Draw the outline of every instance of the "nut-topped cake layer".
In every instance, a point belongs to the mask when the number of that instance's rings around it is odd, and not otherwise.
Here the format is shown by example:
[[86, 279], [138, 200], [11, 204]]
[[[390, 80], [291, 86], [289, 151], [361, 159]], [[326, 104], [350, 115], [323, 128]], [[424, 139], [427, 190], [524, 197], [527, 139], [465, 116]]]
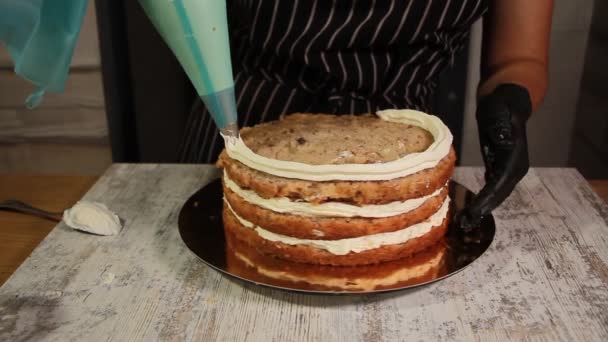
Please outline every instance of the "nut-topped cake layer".
[[431, 134], [422, 128], [416, 126], [379, 120], [376, 116], [368, 115], [361, 116], [345, 115], [339, 116], [323, 114], [292, 114], [280, 120], [262, 124], [249, 128], [242, 129], [241, 135], [246, 145], [253, 151], [262, 156], [278, 160], [299, 162], [312, 165], [335, 164], [368, 164], [392, 161], [412, 153], [425, 151], [432, 143], [433, 139]]

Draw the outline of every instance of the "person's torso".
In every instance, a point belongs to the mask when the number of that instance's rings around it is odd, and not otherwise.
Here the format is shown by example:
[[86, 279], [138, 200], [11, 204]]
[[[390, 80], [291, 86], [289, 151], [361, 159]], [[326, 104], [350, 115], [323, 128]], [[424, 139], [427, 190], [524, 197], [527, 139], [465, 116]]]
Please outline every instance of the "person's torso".
[[486, 0], [309, 0], [280, 1], [274, 0], [233, 0], [229, 8], [229, 18], [233, 49], [233, 63], [236, 72], [243, 71], [262, 80], [276, 82], [307, 92], [324, 96], [330, 101], [336, 101], [338, 106], [345, 97], [366, 99], [380, 106], [407, 106], [425, 109], [435, 85], [435, 76], [453, 60], [455, 52], [463, 46], [472, 23], [482, 15], [487, 7]]

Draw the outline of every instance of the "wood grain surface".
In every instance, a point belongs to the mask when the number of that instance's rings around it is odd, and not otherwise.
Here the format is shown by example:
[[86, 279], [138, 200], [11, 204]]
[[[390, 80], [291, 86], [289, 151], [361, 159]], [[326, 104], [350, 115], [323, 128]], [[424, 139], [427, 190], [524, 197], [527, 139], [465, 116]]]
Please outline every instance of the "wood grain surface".
[[75, 141], [56, 142], [46, 141], [38, 141], [40, 142], [7, 144], [0, 143], [0, 174], [41, 174], [52, 175], [73, 174], [93, 176], [99, 176], [113, 163], [109, 144], [103, 143], [87, 143]]
[[[98, 178], [94, 176], [48, 176], [0, 175], [0, 201], [8, 199], [17, 199], [49, 211], [61, 211], [71, 206], [85, 194]], [[55, 226], [55, 222], [39, 218], [6, 211], [0, 211], [0, 285], [8, 278]]]
[[[497, 236], [488, 253], [463, 272], [435, 284], [409, 291], [367, 296], [330, 296], [306, 295], [263, 288], [231, 280], [202, 264], [183, 245], [177, 230], [177, 219], [181, 206], [189, 195], [218, 175], [212, 167], [189, 165], [113, 165], [84, 198], [104, 202], [125, 220], [125, 227], [118, 236], [101, 237], [80, 233], [59, 224], [0, 289], [0, 340], [15, 341], [45, 340], [52, 341], [82, 340], [203, 341], [356, 341], [453, 341], [521, 340], [546, 341], [606, 341], [608, 337], [608, 208], [576, 171], [571, 169], [533, 169], [508, 200], [495, 212]], [[482, 182], [481, 169], [459, 168], [454, 178], [476, 192]]]
[[589, 180], [589, 183], [591, 187], [598, 195], [601, 198], [608, 204], [608, 180]]

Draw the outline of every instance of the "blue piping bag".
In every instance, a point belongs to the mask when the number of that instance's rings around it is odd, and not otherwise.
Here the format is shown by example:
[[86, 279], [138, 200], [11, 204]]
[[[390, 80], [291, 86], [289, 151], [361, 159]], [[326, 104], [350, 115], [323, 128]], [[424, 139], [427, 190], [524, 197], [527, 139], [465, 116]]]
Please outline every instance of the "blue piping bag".
[[31, 109], [40, 103], [46, 90], [57, 92], [63, 92], [74, 49], [81, 27], [88, 1], [84, 0], [57, 1], [53, 0], [1, 0], [0, 5], [0, 42], [4, 42], [13, 61], [15, 73], [33, 83], [37, 86], [37, 90], [26, 99], [26, 106]]
[[138, 0], [145, 12], [179, 61], [224, 137], [233, 138], [238, 138], [237, 115], [229, 43], [225, 0]]

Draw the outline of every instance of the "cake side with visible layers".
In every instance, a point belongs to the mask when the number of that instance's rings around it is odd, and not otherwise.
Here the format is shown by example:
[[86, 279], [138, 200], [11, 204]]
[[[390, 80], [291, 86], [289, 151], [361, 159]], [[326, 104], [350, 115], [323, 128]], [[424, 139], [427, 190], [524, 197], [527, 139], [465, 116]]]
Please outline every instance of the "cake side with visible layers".
[[[441, 241], [447, 231], [448, 219], [444, 218], [440, 223], [432, 226], [420, 236], [412, 237], [400, 243], [388, 243], [374, 248], [340, 254], [312, 245], [307, 241], [300, 244], [290, 239], [289, 243], [269, 239], [260, 235], [258, 231], [246, 226], [225, 206], [223, 212], [224, 227], [227, 233], [233, 234], [246, 243], [264, 254], [295, 262], [311, 264], [342, 266], [349, 266], [375, 264], [408, 257], [429, 247]], [[324, 240], [338, 244], [344, 241], [338, 240]], [[348, 246], [343, 248], [348, 251]]]
[[318, 182], [306, 180], [285, 178], [272, 175], [250, 168], [241, 163], [230, 158], [225, 152], [221, 153], [217, 166], [224, 169], [232, 180], [236, 182], [244, 189], [251, 189], [264, 198], [286, 197], [296, 200], [302, 200], [313, 203], [321, 203], [329, 201], [335, 201], [351, 203], [359, 205], [368, 204], [380, 204], [421, 197], [430, 194], [450, 180], [455, 165], [456, 155], [453, 149], [436, 166], [416, 173], [410, 176], [383, 181], [328, 181]]
[[234, 274], [254, 281], [277, 286], [310, 290], [337, 291], [371, 291], [396, 288], [427, 282], [445, 275], [445, 258], [447, 245], [442, 242], [436, 244], [412, 257], [375, 265], [345, 267], [305, 264], [298, 264], [263, 254], [240, 240], [232, 234], [226, 234], [227, 246], [227, 270]]
[[224, 196], [233, 208], [237, 208], [239, 216], [256, 225], [275, 233], [303, 239], [324, 239], [335, 240], [389, 232], [399, 230], [425, 220], [438, 210], [444, 202], [448, 195], [447, 187], [440, 188], [437, 195], [431, 196], [418, 206], [408, 211], [386, 217], [345, 217], [327, 216], [323, 217], [302, 215], [295, 213], [282, 213], [267, 209], [249, 202], [224, 186]]
[[[449, 205], [446, 185], [450, 178], [455, 164], [455, 152], [447, 147], [442, 157], [433, 156], [435, 163], [407, 176], [392, 179], [351, 181], [340, 180], [320, 181], [283, 177], [260, 171], [231, 158], [231, 154], [223, 151], [217, 165], [224, 169], [223, 181], [225, 202], [223, 213], [225, 231], [264, 254], [295, 262], [339, 266], [372, 264], [403, 258], [425, 249], [441, 240], [447, 230]], [[415, 154], [423, 155], [433, 144], [437, 132], [430, 134], [426, 127], [387, 121], [374, 116], [337, 116], [321, 114], [295, 114], [278, 121], [241, 129], [242, 140], [253, 153], [285, 162], [294, 162], [304, 166], [344, 165], [351, 168], [357, 165], [381, 165], [401, 160]]]

